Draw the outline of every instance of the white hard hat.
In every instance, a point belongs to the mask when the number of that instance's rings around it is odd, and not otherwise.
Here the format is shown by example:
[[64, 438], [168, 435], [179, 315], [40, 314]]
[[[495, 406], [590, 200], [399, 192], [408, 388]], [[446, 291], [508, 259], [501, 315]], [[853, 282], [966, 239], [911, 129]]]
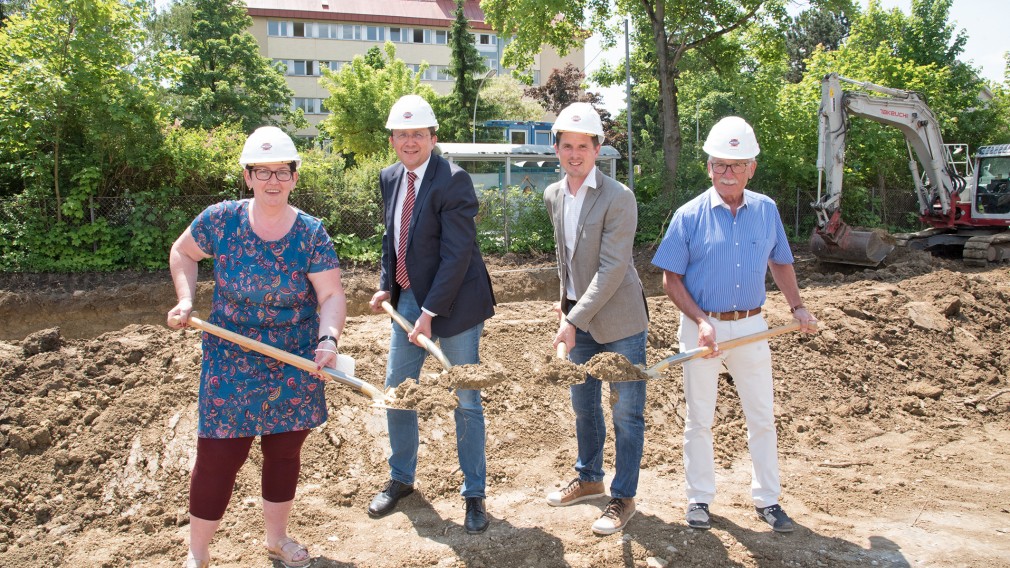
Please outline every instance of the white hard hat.
[[433, 127], [437, 130], [438, 124], [433, 110], [429, 103], [421, 96], [414, 94], [409, 94], [402, 97], [391, 107], [385, 127], [390, 130], [397, 129], [412, 129]]
[[247, 138], [239, 161], [240, 165], [245, 166], [253, 164], [282, 163], [295, 162], [295, 168], [300, 167], [301, 159], [291, 138], [279, 128], [272, 126], [265, 126], [257, 129]]
[[753, 129], [744, 119], [734, 116], [730, 116], [722, 119], [714, 125], [710, 131], [705, 143], [703, 149], [710, 157], [726, 159], [753, 159], [758, 155], [760, 150]]
[[563, 109], [559, 114], [552, 127], [552, 131], [556, 136], [558, 132], [571, 132], [588, 134], [597, 137], [599, 144], [603, 144], [605, 137], [600, 116], [590, 103], [576, 102]]

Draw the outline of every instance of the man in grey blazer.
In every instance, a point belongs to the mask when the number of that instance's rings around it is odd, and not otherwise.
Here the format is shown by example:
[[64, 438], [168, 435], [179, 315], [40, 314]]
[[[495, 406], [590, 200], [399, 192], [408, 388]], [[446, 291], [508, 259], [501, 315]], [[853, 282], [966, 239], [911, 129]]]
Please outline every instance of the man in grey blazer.
[[[544, 199], [554, 226], [560, 283], [559, 326], [553, 344], [566, 344], [570, 360], [581, 365], [600, 352], [620, 353], [636, 364], [645, 364], [648, 316], [643, 287], [633, 263], [633, 245], [637, 224], [637, 203], [630, 189], [599, 171], [595, 164], [604, 136], [600, 117], [589, 103], [575, 103], [563, 109], [554, 125], [555, 149], [566, 177], [545, 189]], [[609, 386], [616, 442], [615, 476], [611, 484], [611, 498], [602, 516], [591, 527], [595, 534], [611, 534], [622, 530], [635, 512], [635, 502], [644, 440], [646, 381], [611, 382]], [[588, 374], [584, 383], [571, 386], [571, 399], [576, 416], [577, 460], [575, 468], [579, 475], [561, 490], [547, 495], [549, 505], [564, 506], [605, 495], [603, 461], [606, 426], [601, 403], [602, 382]]]

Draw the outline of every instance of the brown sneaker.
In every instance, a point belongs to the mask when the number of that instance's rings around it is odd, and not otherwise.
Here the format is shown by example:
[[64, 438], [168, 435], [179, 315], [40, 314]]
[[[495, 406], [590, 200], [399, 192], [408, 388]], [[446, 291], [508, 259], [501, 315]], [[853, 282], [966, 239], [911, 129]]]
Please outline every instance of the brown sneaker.
[[636, 512], [635, 504], [633, 498], [612, 498], [600, 519], [593, 523], [592, 528], [593, 532], [600, 535], [607, 535], [615, 533], [622, 530], [630, 519]]
[[564, 488], [559, 491], [548, 494], [547, 499], [549, 505], [557, 507], [562, 506], [566, 506], [577, 503], [584, 500], [605, 495], [604, 485], [602, 481], [596, 482], [583, 481], [576, 477]]

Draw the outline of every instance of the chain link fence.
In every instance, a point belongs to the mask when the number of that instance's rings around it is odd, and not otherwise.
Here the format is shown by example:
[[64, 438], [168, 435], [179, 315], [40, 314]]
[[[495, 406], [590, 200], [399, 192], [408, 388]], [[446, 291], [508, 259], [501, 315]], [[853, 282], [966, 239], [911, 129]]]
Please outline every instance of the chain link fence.
[[[82, 219], [73, 220], [64, 215], [63, 222], [78, 225], [98, 224], [120, 230], [122, 246], [126, 246], [140, 234], [156, 235], [164, 249], [164, 259], [171, 243], [203, 209], [222, 200], [248, 197], [240, 192], [238, 195], [152, 196], [93, 198], [84, 203]], [[505, 192], [496, 189], [482, 190], [478, 195], [480, 206], [476, 220], [478, 239], [481, 249], [488, 254], [542, 252], [554, 250], [553, 228], [540, 194], [527, 188], [514, 187]], [[376, 246], [383, 231], [382, 203], [342, 203], [340, 196], [327, 193], [294, 193], [289, 197], [292, 205], [323, 220], [329, 233], [339, 244], [349, 235]], [[846, 218], [851, 224], [866, 228], [886, 228], [892, 231], [911, 231], [919, 228], [916, 212], [917, 204], [913, 192], [892, 190], [887, 192], [869, 191], [867, 208], [861, 211], [846, 211]], [[6, 252], [17, 246], [18, 231], [54, 231], [57, 227], [57, 204], [54, 198], [21, 198], [0, 200], [0, 239], [7, 243]], [[810, 204], [817, 199], [815, 192], [796, 190], [792, 196], [781, 196], [777, 202], [789, 239], [805, 243], [817, 222]], [[693, 196], [677, 194], [639, 205], [638, 242], [645, 245], [656, 245], [662, 237], [674, 210]], [[97, 251], [98, 243], [83, 245]], [[25, 218], [33, 219], [30, 228], [25, 223]], [[10, 271], [12, 263], [8, 262], [3, 265]]]

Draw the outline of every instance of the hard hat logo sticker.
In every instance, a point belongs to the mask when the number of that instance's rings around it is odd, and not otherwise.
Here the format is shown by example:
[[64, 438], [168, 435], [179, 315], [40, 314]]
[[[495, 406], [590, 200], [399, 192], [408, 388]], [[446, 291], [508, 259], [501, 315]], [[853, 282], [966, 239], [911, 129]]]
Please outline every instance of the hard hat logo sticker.
[[577, 115], [573, 115], [571, 119], [573, 123], [574, 122], [579, 122], [581, 121], [581, 117]]
[[740, 143], [738, 139], [732, 139], [729, 141], [729, 145], [733, 147], [736, 147], [740, 145]]
[[413, 115], [412, 114], [411, 112], [406, 112], [403, 114], [403, 118], [407, 120], [411, 119]]
[[269, 151], [272, 149], [272, 145], [269, 143], [265, 143], [261, 145], [261, 150], [265, 151]]

